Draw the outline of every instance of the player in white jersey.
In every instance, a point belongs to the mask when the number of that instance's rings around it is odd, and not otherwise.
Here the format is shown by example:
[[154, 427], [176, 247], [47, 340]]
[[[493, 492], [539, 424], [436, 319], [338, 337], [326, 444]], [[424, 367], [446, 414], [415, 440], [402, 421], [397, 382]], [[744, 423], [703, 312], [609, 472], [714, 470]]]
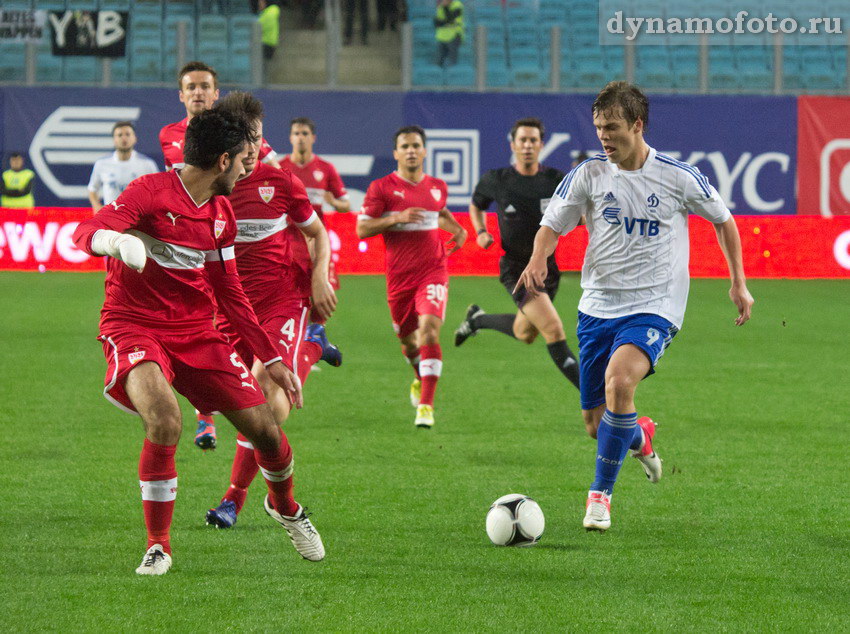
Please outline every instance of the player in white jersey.
[[661, 461], [651, 446], [656, 424], [648, 417], [637, 418], [635, 402], [636, 384], [649, 375], [682, 324], [689, 286], [688, 262], [689, 258], [688, 212], [696, 213], [714, 224], [719, 243], [729, 267], [732, 284], [729, 294], [738, 310], [737, 326], [749, 320], [753, 299], [746, 286], [739, 234], [734, 220], [716, 190], [696, 168], [657, 152], [646, 143], [643, 136], [648, 122], [648, 101], [638, 88], [625, 82], [611, 82], [598, 94], [592, 109], [594, 124], [604, 152], [581, 163], [562, 181], [548, 206], [535, 239], [534, 252], [517, 285], [534, 297], [542, 291], [547, 272], [546, 258], [554, 252], [559, 237], [574, 229], [585, 215], [590, 238], [582, 271], [583, 294], [579, 304], [580, 386], [583, 418], [589, 434], [597, 439], [596, 476], [589, 493], [584, 528], [603, 531], [610, 527], [610, 498], [621, 465], [629, 449], [641, 463], [651, 483], [661, 477]]
[[140, 176], [158, 172], [158, 167], [152, 159], [134, 150], [137, 140], [133, 124], [129, 121], [119, 121], [112, 127], [112, 134], [115, 150], [113, 154], [100, 158], [95, 162], [88, 187], [90, 201], [94, 214], [105, 205], [112, 203], [124, 190], [130, 182]]

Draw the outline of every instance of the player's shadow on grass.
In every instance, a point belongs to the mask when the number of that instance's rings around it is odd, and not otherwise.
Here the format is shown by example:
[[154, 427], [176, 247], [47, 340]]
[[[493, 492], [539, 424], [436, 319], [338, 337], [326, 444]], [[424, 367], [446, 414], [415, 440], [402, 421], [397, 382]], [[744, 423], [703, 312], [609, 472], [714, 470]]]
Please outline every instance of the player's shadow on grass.
[[542, 542], [535, 545], [533, 548], [538, 549], [550, 550], [563, 551], [574, 551], [581, 550], [579, 546], [575, 544], [551, 543], [546, 542]]

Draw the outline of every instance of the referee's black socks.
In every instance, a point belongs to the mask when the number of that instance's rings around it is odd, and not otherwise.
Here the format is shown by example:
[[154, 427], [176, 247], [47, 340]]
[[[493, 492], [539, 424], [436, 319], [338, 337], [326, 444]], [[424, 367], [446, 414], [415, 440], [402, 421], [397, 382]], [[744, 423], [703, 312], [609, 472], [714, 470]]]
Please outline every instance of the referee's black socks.
[[516, 318], [516, 314], [485, 314], [475, 317], [472, 321], [473, 330], [488, 329], [492, 329], [503, 333], [515, 339], [513, 329], [513, 325]]
[[552, 359], [555, 364], [568, 380], [574, 384], [578, 389], [579, 385], [579, 366], [577, 360], [570, 350], [565, 340], [561, 340], [546, 345]]

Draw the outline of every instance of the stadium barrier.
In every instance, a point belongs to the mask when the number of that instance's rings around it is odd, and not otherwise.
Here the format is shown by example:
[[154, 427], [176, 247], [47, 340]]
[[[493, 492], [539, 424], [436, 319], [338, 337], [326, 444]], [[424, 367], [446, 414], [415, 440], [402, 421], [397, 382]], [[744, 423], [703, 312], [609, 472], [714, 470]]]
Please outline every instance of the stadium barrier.
[[[850, 278], [850, 216], [827, 218], [816, 216], [736, 216], [741, 234], [746, 274], [751, 278]], [[91, 208], [37, 208], [26, 210], [0, 209], [0, 271], [103, 271], [103, 259], [91, 257], [74, 246], [72, 236], [79, 222], [91, 216]], [[331, 238], [334, 258], [339, 274], [382, 274], [384, 270], [384, 249], [381, 237], [359, 240], [355, 233], [356, 214], [328, 214], [326, 218]], [[693, 277], [727, 277], [727, 269], [711, 223], [693, 215], [690, 219], [691, 255], [690, 271]], [[498, 275], [498, 259], [501, 253], [497, 245], [485, 251], [476, 246], [468, 213], [456, 213], [456, 217], [469, 231], [470, 237], [464, 248], [450, 257], [450, 274], [493, 276]], [[561, 269], [567, 271], [580, 270], [588, 238], [586, 230], [580, 226], [560, 242], [556, 255]], [[488, 214], [488, 228], [498, 241], [499, 234], [495, 214]]]

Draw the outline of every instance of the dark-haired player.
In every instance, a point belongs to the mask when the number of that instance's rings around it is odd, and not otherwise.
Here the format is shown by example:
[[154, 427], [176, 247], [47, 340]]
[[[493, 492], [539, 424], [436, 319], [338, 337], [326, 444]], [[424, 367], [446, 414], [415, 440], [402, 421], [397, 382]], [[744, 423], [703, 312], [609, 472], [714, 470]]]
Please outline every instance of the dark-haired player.
[[[329, 205], [334, 212], [344, 213], [350, 211], [349, 197], [342, 180], [333, 164], [314, 154], [313, 149], [316, 139], [316, 127], [314, 122], [306, 117], [297, 117], [290, 121], [290, 140], [293, 151], [280, 162], [282, 168], [290, 170], [304, 185], [311, 202], [320, 219], [324, 222], [323, 203]], [[339, 289], [339, 283], [335, 264], [332, 258], [329, 268], [329, 279], [334, 289]], [[293, 247], [303, 251], [307, 248], [306, 242], [293, 240]], [[319, 321], [318, 315], [313, 315], [313, 321]], [[310, 272], [304, 272], [308, 277]]]
[[712, 222], [729, 268], [732, 284], [729, 294], [738, 311], [737, 326], [749, 320], [753, 299], [747, 288], [743, 268], [740, 237], [733, 217], [708, 179], [692, 166], [655, 151], [644, 140], [649, 114], [648, 98], [634, 85], [621, 81], [607, 83], [592, 105], [593, 121], [603, 152], [576, 166], [558, 187], [547, 208], [534, 242], [534, 252], [516, 287], [538, 297], [547, 277], [547, 258], [554, 252], [559, 236], [570, 232], [585, 216], [590, 237], [583, 266], [577, 330], [580, 348], [580, 388], [582, 413], [588, 433], [597, 438], [596, 475], [589, 492], [583, 524], [587, 530], [604, 531], [610, 527], [610, 500], [619, 470], [629, 450], [640, 461], [650, 482], [657, 482], [662, 474], [662, 462], [652, 447], [656, 424], [648, 417], [637, 418], [635, 392], [640, 381], [650, 375], [683, 323], [689, 284], [688, 215], [690, 211]]
[[[511, 148], [515, 158], [515, 165], [486, 172], [477, 185], [469, 208], [470, 218], [477, 233], [477, 244], [487, 250], [495, 241], [487, 229], [484, 211], [495, 201], [503, 254], [500, 259], [500, 281], [511, 294], [533, 251], [534, 239], [547, 204], [565, 174], [559, 170], [541, 165], [538, 158], [543, 147], [544, 125], [538, 118], [525, 118], [517, 121], [510, 130]], [[553, 362], [569, 381], [579, 387], [578, 363], [568, 347], [562, 322], [553, 304], [561, 277], [553, 254], [547, 259], [547, 274], [544, 284], [544, 291], [533, 298], [515, 296], [518, 312], [505, 314], [486, 314], [477, 304], [470, 305], [464, 320], [455, 332], [455, 345], [459, 346], [482, 329], [496, 330], [529, 345], [541, 334]]]
[[180, 409], [171, 387], [182, 393], [198, 410], [222, 412], [255, 447], [255, 455], [266, 479], [272, 507], [288, 523], [293, 544], [302, 556], [316, 561], [324, 556], [321, 540], [293, 494], [292, 451], [253, 377], [224, 334], [213, 327], [213, 314], [216, 304], [256, 357], [262, 361], [270, 377], [284, 389], [298, 406], [302, 400], [298, 378], [282, 361], [277, 348], [259, 324], [240, 283], [234, 257], [237, 225], [227, 196], [244, 172], [243, 162], [249, 151], [253, 132], [245, 119], [211, 111], [195, 116], [186, 131], [185, 169], [138, 177], [115, 201], [78, 226], [73, 238], [77, 246], [91, 255], [108, 255], [104, 305], [100, 322], [100, 336], [108, 365], [104, 395], [122, 409], [140, 415], [146, 432], [138, 470], [148, 537], [147, 551], [136, 573], [146, 575], [164, 575], [171, 566], [170, 528], [177, 488], [177, 473], [174, 458], [182, 428]]
[[[433, 406], [436, 387], [442, 368], [442, 355], [438, 337], [444, 320], [448, 296], [447, 256], [463, 246], [468, 234], [446, 208], [447, 187], [445, 182], [424, 173], [423, 164], [426, 156], [425, 133], [420, 126], [406, 126], [395, 133], [393, 155], [397, 162], [397, 171], [372, 182], [369, 186], [357, 224], [357, 233], [360, 239], [382, 234], [386, 245], [387, 293], [394, 329], [401, 342], [404, 355], [412, 366], [416, 375], [410, 390], [412, 404], [417, 408], [415, 426], [427, 428], [434, 424]], [[442, 240], [439, 229], [447, 231], [451, 234], [448, 251]]]
[[[303, 383], [313, 365], [321, 359], [337, 367], [341, 362], [340, 352], [328, 342], [322, 324], [307, 325], [311, 304], [323, 321], [330, 317], [336, 306], [336, 297], [328, 281], [330, 246], [327, 232], [310, 203], [303, 184], [286, 169], [276, 169], [257, 161], [257, 155], [262, 132], [264, 111], [262, 103], [247, 92], [232, 92], [216, 104], [212, 110], [244, 117], [251, 123], [256, 143], [243, 161], [246, 174], [238, 180], [229, 198], [236, 218], [236, 263], [241, 282], [261, 325], [274, 342], [285, 363], [291, 366]], [[230, 486], [217, 507], [206, 513], [206, 523], [222, 528], [233, 527], [244, 504], [248, 488], [258, 471], [254, 448], [248, 438], [239, 433], [231, 473]], [[262, 387], [277, 422], [282, 425], [291, 411], [290, 399], [267, 375], [262, 364], [257, 359], [253, 364], [253, 372]], [[310, 255], [291, 248], [293, 229], [313, 242], [315, 262], [309, 262]], [[237, 334], [231, 335], [229, 324], [220, 324], [248, 365], [254, 356]], [[312, 269], [312, 283], [303, 284], [299, 271]], [[265, 503], [267, 512], [277, 520], [279, 515]], [[308, 262], [299, 262], [298, 257], [306, 257]]]
[[[182, 167], [184, 163], [183, 152], [184, 138], [187, 126], [194, 116], [212, 107], [219, 96], [217, 74], [214, 68], [200, 61], [193, 61], [184, 65], [178, 74], [179, 100], [184, 104], [187, 116], [183, 120], [164, 126], [158, 134], [164, 157], [166, 170]], [[216, 448], [216, 433], [213, 416], [197, 412], [198, 425], [194, 441], [197, 446], [204, 450]], [[275, 167], [280, 167], [276, 161], [276, 155], [269, 144], [263, 139], [259, 158]]]

